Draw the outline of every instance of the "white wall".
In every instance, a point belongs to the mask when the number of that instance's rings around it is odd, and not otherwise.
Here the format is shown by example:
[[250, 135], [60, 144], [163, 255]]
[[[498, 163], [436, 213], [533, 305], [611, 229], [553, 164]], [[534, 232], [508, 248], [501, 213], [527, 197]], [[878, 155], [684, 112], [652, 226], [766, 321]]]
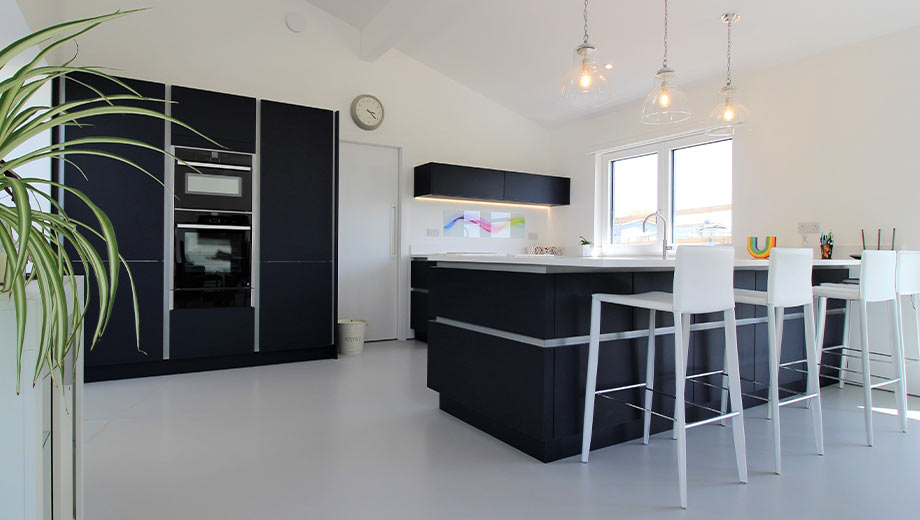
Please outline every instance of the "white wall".
[[[0, 0], [0, 49], [31, 32], [15, 1], [14, 0]], [[50, 179], [50, 159], [43, 159], [16, 168], [16, 173], [21, 177]], [[18, 147], [4, 159], [8, 160], [17, 157], [27, 152], [51, 144], [51, 132], [44, 132], [30, 139]], [[30, 50], [17, 57], [0, 70], [0, 80], [6, 79], [22, 66], [35, 57], [37, 51]], [[51, 88], [49, 84], [38, 90], [31, 99], [30, 105], [39, 106], [46, 106], [50, 104], [51, 98]], [[34, 208], [49, 211], [50, 204], [43, 199], [34, 198], [30, 201]], [[0, 194], [0, 203], [10, 205], [12, 200], [5, 194]], [[45, 193], [50, 193], [50, 187], [44, 186], [40, 187]]]
[[[227, 1], [218, 9], [185, 0], [153, 0], [133, 1], [93, 0], [66, 3], [57, 9], [48, 8], [55, 0], [21, 0], [22, 9], [33, 26], [139, 6], [153, 6], [151, 10], [111, 22], [80, 38], [79, 64], [105, 65], [124, 76], [264, 98], [341, 111], [341, 139], [402, 147], [403, 170], [401, 180], [403, 254], [413, 251], [486, 250], [520, 252], [528, 243], [548, 243], [548, 209], [525, 209], [528, 231], [538, 233], [539, 241], [500, 239], [427, 239], [426, 228], [442, 228], [443, 210], [457, 205], [412, 199], [412, 169], [416, 165], [432, 161], [553, 174], [564, 174], [549, 168], [554, 164], [545, 129], [393, 49], [371, 64], [357, 59], [360, 42], [359, 31], [303, 0]], [[386, 118], [380, 129], [368, 133], [351, 123], [348, 111], [352, 98], [359, 93], [373, 93], [385, 104]], [[306, 29], [297, 35], [286, 28], [283, 15], [290, 12], [303, 14]], [[401, 308], [407, 308], [408, 288], [401, 295]], [[401, 271], [405, 282], [408, 267], [404, 261]]]
[[[736, 246], [743, 248], [745, 236], [777, 235], [779, 245], [798, 246], [803, 242], [797, 230], [797, 222], [817, 221], [838, 238], [834, 256], [844, 256], [858, 245], [860, 227], [874, 232], [883, 227], [883, 244], [890, 244], [891, 226], [898, 227], [898, 245], [920, 250], [920, 231], [914, 211], [920, 186], [915, 148], [920, 101], [916, 91], [920, 70], [910, 66], [913, 51], [920, 46], [920, 27], [778, 66], [737, 74], [738, 98], [752, 111], [751, 130], [736, 137], [734, 151], [734, 206], [733, 225]], [[561, 241], [594, 232], [594, 159], [585, 152], [608, 145], [620, 145], [693, 128], [706, 118], [718, 99], [719, 81], [686, 88], [693, 114], [689, 123], [665, 130], [639, 124], [639, 101], [609, 115], [554, 130], [559, 161], [557, 169], [573, 176], [572, 206], [556, 209], [553, 225]], [[811, 235], [809, 246], [817, 248], [817, 236]]]

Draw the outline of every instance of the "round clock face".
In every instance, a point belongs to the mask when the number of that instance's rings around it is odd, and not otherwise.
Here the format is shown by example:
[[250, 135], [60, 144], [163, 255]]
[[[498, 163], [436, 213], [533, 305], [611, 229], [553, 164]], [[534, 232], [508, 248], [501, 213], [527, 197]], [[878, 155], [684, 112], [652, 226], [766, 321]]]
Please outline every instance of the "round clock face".
[[380, 126], [384, 117], [384, 109], [382, 103], [375, 97], [371, 95], [359, 95], [353, 101], [351, 107], [351, 115], [356, 125], [365, 130], [373, 130]]

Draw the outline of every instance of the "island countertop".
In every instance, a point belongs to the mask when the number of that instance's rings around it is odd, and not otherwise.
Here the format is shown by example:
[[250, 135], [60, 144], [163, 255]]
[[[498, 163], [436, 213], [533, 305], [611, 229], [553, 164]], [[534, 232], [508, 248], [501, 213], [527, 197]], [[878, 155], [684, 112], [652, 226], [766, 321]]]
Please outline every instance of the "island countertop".
[[[623, 270], [636, 271], [666, 271], [674, 269], [675, 261], [673, 256], [665, 260], [657, 256], [626, 256], [584, 257], [514, 254], [510, 255], [492, 254], [450, 254], [428, 255], [428, 261], [437, 263], [441, 267], [476, 269], [502, 270], [537, 273], [611, 271]], [[853, 259], [814, 259], [814, 268], [845, 268], [860, 266], [860, 261]], [[735, 269], [767, 269], [769, 261], [738, 256], [735, 260]]]

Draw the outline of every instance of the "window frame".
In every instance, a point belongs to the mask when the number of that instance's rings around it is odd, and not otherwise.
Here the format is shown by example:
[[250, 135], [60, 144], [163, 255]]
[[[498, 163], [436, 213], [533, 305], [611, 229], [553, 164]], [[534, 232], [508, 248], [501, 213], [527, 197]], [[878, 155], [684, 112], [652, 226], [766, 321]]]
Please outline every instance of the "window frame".
[[[664, 235], [662, 226], [657, 226], [657, 236], [654, 244], [633, 245], [633, 244], [612, 244], [613, 229], [612, 218], [612, 162], [657, 153], [658, 160], [657, 181], [657, 210], [664, 214], [668, 220], [668, 244], [676, 249], [680, 245], [674, 244], [674, 150], [734, 139], [722, 137], [713, 137], [701, 133], [623, 146], [612, 150], [596, 153], [597, 174], [601, 181], [598, 187], [604, 192], [597, 198], [598, 212], [596, 220], [600, 226], [600, 232], [596, 238], [601, 245], [602, 254], [606, 256], [651, 255], [660, 254]], [[732, 217], [734, 220], [734, 189], [733, 187], [732, 202]], [[734, 164], [732, 165], [732, 183], [734, 187]], [[733, 142], [732, 147], [734, 163], [734, 146]]]

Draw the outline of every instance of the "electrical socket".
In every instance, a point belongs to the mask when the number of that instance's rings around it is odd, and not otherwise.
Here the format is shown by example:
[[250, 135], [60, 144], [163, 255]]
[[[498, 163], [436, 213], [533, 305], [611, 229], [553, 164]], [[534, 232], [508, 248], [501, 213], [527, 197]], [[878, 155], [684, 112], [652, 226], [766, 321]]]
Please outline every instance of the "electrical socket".
[[538, 240], [539, 236], [538, 233], [533, 232], [529, 232], [528, 235], [528, 240], [529, 240], [533, 241]]
[[427, 237], [439, 237], [440, 235], [440, 230], [437, 228], [427, 228]]
[[815, 234], [821, 232], [821, 227], [819, 222], [799, 222], [798, 225], [798, 232], [801, 234]]

